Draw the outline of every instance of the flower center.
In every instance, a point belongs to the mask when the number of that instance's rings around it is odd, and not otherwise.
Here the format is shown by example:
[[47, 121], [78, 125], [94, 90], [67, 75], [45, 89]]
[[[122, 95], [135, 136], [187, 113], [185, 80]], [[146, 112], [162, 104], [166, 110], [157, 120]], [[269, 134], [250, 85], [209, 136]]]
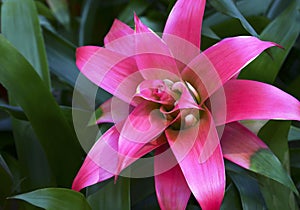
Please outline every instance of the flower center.
[[189, 114], [187, 115], [186, 115], [184, 119], [185, 121], [185, 127], [191, 127], [195, 125], [198, 121], [198, 120], [195, 116], [194, 114]]
[[199, 105], [201, 101], [201, 100], [200, 96], [196, 90], [189, 82], [185, 81], [185, 83], [190, 93], [194, 99]]
[[146, 80], [141, 83], [137, 88], [136, 95], [137, 96], [149, 101], [160, 104], [160, 111], [163, 115], [167, 121], [171, 123], [171, 127], [175, 130], [184, 129], [194, 126], [199, 121], [200, 117], [200, 112], [199, 108], [200, 100], [200, 96], [196, 90], [189, 82], [185, 81], [180, 81], [174, 82], [170, 80], [167, 79], [163, 80]]

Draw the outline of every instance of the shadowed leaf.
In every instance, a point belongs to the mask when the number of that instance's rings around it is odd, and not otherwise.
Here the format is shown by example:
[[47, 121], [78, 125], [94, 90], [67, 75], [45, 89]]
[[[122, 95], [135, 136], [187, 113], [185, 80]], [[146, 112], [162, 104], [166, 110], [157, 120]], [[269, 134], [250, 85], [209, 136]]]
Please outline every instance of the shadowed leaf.
[[293, 183], [293, 182], [286, 172], [282, 166], [280, 162], [272, 152], [266, 149], [261, 149], [253, 155], [252, 154], [251, 161], [250, 170], [263, 175], [274, 180], [279, 182], [286, 186], [292, 190], [296, 193], [298, 193], [296, 188]]
[[36, 8], [34, 2], [31, 0], [4, 0], [1, 10], [2, 11], [1, 18], [1, 30], [3, 34], [21, 53], [35, 68], [38, 73], [47, 86], [50, 87], [50, 79], [44, 43], [39, 22]]
[[261, 55], [255, 60], [250, 64], [240, 73], [239, 78], [246, 79], [256, 80], [272, 84], [274, 81], [286, 57], [290, 51], [296, 40], [299, 34], [300, 30], [299, 17], [300, 19], [299, 1], [294, 0], [289, 6], [286, 10], [270, 23], [263, 31], [260, 35], [260, 39], [265, 40], [272, 41], [284, 47], [284, 49], [274, 48], [270, 50], [271, 56], [265, 53]]
[[12, 199], [20, 199], [25, 201], [33, 205], [43, 208], [47, 210], [69, 209], [76, 210], [91, 210], [91, 209], [83, 195], [81, 193], [73, 191], [68, 189], [58, 188], [44, 188], [46, 189], [42, 189], [23, 194], [17, 195], [9, 198]]
[[[258, 135], [262, 139], [267, 143], [270, 148], [278, 158], [281, 162], [285, 169], [286, 170], [290, 170], [289, 151], [287, 138], [290, 126], [290, 121], [283, 122], [281, 121], [270, 121], [261, 129]], [[267, 205], [269, 209], [297, 209], [294, 195], [291, 188], [290, 189], [270, 179], [263, 177], [258, 177], [259, 182], [261, 190], [265, 199]], [[276, 198], [281, 198], [280, 201]]]
[[225, 210], [229, 209], [234, 210], [242, 210], [242, 207], [239, 194], [235, 186], [231, 183], [227, 188], [225, 192], [225, 194], [221, 208], [221, 210]]
[[92, 209], [111, 210], [109, 209], [120, 210], [129, 210], [130, 208], [130, 179], [126, 178], [119, 177], [115, 185], [113, 181], [111, 181], [102, 188], [95, 193], [89, 196], [87, 199], [92, 208]]
[[48, 4], [53, 12], [58, 21], [68, 29], [70, 28], [70, 17], [68, 8], [68, 4], [67, 0], [46, 0]]
[[234, 172], [229, 172], [228, 174], [237, 188], [239, 192], [241, 198], [241, 202], [244, 210], [261, 209], [266, 209], [262, 195], [260, 191], [259, 186], [255, 179], [247, 175], [243, 174], [242, 175]]
[[214, 8], [222, 13], [223, 13], [232, 17], [235, 18], [239, 19], [241, 23], [244, 27], [250, 34], [254, 36], [258, 36], [258, 34], [257, 33], [238, 9], [233, 1], [234, 0], [221, 1], [223, 0], [211, 0], [210, 2], [211, 4]]
[[13, 96], [16, 102], [21, 106], [29, 120], [40, 142], [46, 153], [50, 165], [60, 185], [65, 186], [69, 186], [80, 164], [82, 152], [75, 135], [64, 117], [50, 92], [32, 67], [16, 49], [12, 47], [4, 37], [0, 35], [0, 54], [2, 55], [0, 58], [0, 81]]

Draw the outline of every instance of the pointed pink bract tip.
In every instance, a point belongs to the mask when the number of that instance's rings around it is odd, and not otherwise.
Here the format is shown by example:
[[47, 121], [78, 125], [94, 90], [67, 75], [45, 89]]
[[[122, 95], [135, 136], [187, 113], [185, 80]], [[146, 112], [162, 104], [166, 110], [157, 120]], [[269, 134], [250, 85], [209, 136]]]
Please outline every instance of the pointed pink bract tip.
[[134, 19], [135, 27], [135, 31], [138, 31], [136, 30], [140, 27], [138, 27], [141, 23], [141, 22], [137, 15], [136, 14], [135, 12], [134, 15]]
[[139, 19], [135, 11], [134, 14], [134, 21], [137, 22], [139, 21]]
[[71, 189], [78, 192], [81, 190], [75, 185], [74, 187], [73, 184]]
[[[115, 19], [109, 31], [105, 37], [104, 38], [104, 44], [106, 48], [107, 46], [107, 45], [115, 40], [116, 40], [123, 37], [128, 35], [133, 34], [133, 30], [127, 25], [121, 21], [117, 19]], [[119, 51], [119, 49], [116, 49], [116, 51]], [[110, 44], [110, 48], [112, 47]]]
[[85, 46], [81, 47], [78, 47], [76, 50], [76, 64], [79, 69], [82, 70], [84, 66], [92, 55], [96, 53], [99, 48], [100, 47], [94, 46]]
[[78, 192], [82, 189], [83, 189], [83, 186], [82, 188], [78, 182], [78, 177], [77, 175], [72, 184], [72, 185], [71, 189]]
[[118, 177], [116, 174], [114, 177], [114, 184], [116, 184]]
[[72, 189], [76, 191], [79, 191], [84, 188], [93, 185], [97, 183], [108, 179], [112, 177], [114, 175], [107, 171], [103, 169], [95, 162], [88, 156], [87, 156], [83, 164], [75, 178], [72, 185]]

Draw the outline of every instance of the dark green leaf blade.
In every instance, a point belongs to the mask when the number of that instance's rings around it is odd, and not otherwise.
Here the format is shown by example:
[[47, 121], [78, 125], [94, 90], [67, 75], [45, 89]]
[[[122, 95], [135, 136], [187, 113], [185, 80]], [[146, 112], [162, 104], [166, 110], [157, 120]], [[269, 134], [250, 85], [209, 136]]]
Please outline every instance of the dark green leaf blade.
[[239, 194], [235, 186], [231, 183], [227, 188], [225, 192], [225, 194], [221, 208], [221, 210], [229, 210], [227, 209], [236, 210], [242, 210], [242, 207]]
[[120, 210], [130, 210], [130, 179], [121, 177], [119, 177], [115, 185], [113, 181], [111, 181], [102, 188], [95, 193], [89, 196], [87, 199], [92, 208], [92, 209], [111, 210], [109, 209]]
[[81, 193], [73, 191], [68, 189], [60, 188], [44, 188], [46, 189], [41, 189], [27, 193], [18, 195], [9, 198], [14, 199], [20, 199], [32, 204], [33, 205], [43, 208], [47, 210], [69, 209], [76, 210], [91, 210], [91, 209], [83, 195]]
[[0, 36], [0, 64], [0, 81], [13, 96], [17, 103], [22, 107], [47, 155], [49, 163], [56, 176], [57, 180], [61, 186], [69, 186], [81, 162], [82, 151], [74, 133], [67, 122], [50, 92], [31, 66], [17, 50], [11, 46], [7, 40], [2, 36]]
[[300, 169], [300, 148], [293, 148], [290, 150], [291, 162], [291, 167], [298, 168]]
[[265, 205], [264, 200], [260, 191], [259, 186], [255, 179], [249, 176], [244, 174], [240, 174], [233, 172], [228, 172], [229, 175], [231, 179], [237, 188], [240, 194], [241, 200], [242, 205], [244, 210], [261, 209], [261, 210], [266, 209]]
[[20, 169], [22, 182], [20, 183], [22, 189], [27, 191], [41, 187], [52, 186], [56, 185], [55, 179], [53, 174], [50, 168], [45, 152], [38, 139], [30, 123], [27, 121], [12, 119], [12, 123], [14, 131], [15, 146], [16, 146], [18, 156], [20, 159], [18, 160]]
[[284, 49], [274, 48], [270, 49], [272, 57], [267, 54], [262, 54], [255, 60], [251, 63], [240, 73], [239, 78], [256, 80], [268, 83], [273, 83], [285, 59], [295, 42], [299, 34], [300, 30], [299, 17], [300, 19], [299, 4], [300, 4], [298, 0], [294, 0], [284, 12], [270, 23], [263, 31], [260, 36], [261, 39], [264, 40], [272, 41], [284, 47]]
[[97, 120], [102, 116], [103, 112], [102, 108], [100, 107], [98, 107], [95, 111], [93, 115], [91, 117], [88, 123], [89, 126], [95, 125], [97, 124]]
[[293, 126], [292, 125], [288, 135], [288, 139], [289, 141], [300, 140], [300, 128]]
[[276, 157], [270, 150], [266, 149], [261, 149], [252, 155], [251, 160], [250, 166], [250, 170], [274, 180], [284, 185], [292, 190], [296, 193], [298, 194], [298, 192], [293, 182], [286, 171], [283, 167], [280, 162]]
[[58, 21], [63, 25], [64, 25], [66, 29], [69, 29], [70, 27], [70, 16], [68, 6], [68, 2], [65, 0], [46, 0], [54, 14]]
[[[1, 109], [7, 112], [13, 117], [16, 119], [26, 121], [28, 121], [28, 119], [22, 108], [18, 106], [13, 106], [5, 104], [1, 104], [0, 102], [0, 109]], [[67, 106], [60, 106], [61, 111], [64, 116], [68, 122], [70, 126], [73, 126], [72, 113], [72, 111], [76, 111], [77, 113], [88, 114], [90, 113], [86, 111], [81, 109], [69, 107]], [[100, 111], [96, 116], [101, 115]], [[95, 122], [90, 124], [93, 125], [97, 123]]]
[[[265, 13], [266, 13], [267, 10], [272, 2], [272, 0], [263, 0], [265, 1], [257, 0], [250, 0], [252, 1], [246, 0], [242, 0], [236, 2], [237, 7], [242, 14], [246, 17], [255, 16], [259, 16]], [[204, 19], [204, 25], [211, 26], [215, 26], [213, 25], [219, 24], [229, 19], [230, 19], [230, 17], [222, 14], [220, 13], [213, 13], [213, 14]], [[259, 7], [257, 6], [258, 4], [259, 6]]]
[[47, 19], [52, 21], [56, 19], [55, 18], [52, 11], [51, 10], [51, 9], [41, 2], [39, 1], [35, 1], [35, 4], [39, 15], [41, 15], [47, 18]]
[[86, 0], [83, 6], [79, 32], [79, 46], [86, 45], [102, 45], [104, 37], [107, 33], [111, 26], [114, 20], [118, 15], [121, 10], [128, 1], [126, 0], [112, 0], [108, 1], [90, 0]]
[[[51, 72], [58, 76], [62, 80], [68, 84], [73, 87], [76, 85], [79, 92], [85, 90], [89, 88], [94, 89], [98, 89], [93, 83], [83, 76], [79, 77], [81, 82], [76, 84], [76, 82], [80, 74], [80, 73], [75, 64], [76, 46], [66, 40], [62, 37], [51, 31], [45, 29], [44, 34], [46, 45], [46, 50], [48, 55], [48, 59]], [[97, 104], [103, 103], [111, 95], [99, 88], [97, 93], [96, 100]]]
[[211, 0], [210, 2], [213, 7], [217, 10], [221, 12], [234, 18], [235, 18], [239, 19], [241, 23], [244, 27], [251, 35], [259, 37], [256, 31], [254, 29], [249, 23], [236, 6], [233, 0], [224, 1], [220, 0]]
[[264, 177], [258, 177], [259, 182], [261, 191], [262, 193], [268, 209], [280, 210], [285, 209], [293, 210], [297, 210], [299, 209], [295, 201], [295, 197], [292, 191], [279, 183], [270, 179], [268, 179]]
[[0, 182], [1, 186], [0, 191], [0, 206], [1, 208], [1, 203], [3, 203], [5, 198], [10, 195], [10, 194], [12, 190], [13, 178], [13, 176], [7, 164], [1, 154], [0, 155], [0, 178], [1, 176]]
[[[289, 172], [290, 166], [289, 155], [289, 151], [287, 138], [290, 126], [290, 121], [284, 121], [286, 122], [278, 121], [270, 121], [261, 129], [259, 133], [259, 137], [265, 141], [281, 162], [287, 172]], [[259, 181], [261, 190], [265, 199], [267, 205], [269, 209], [297, 209], [294, 195], [292, 191], [288, 188], [270, 179], [264, 178], [266, 177], [258, 177]], [[275, 198], [282, 198], [279, 200]]]
[[75, 56], [76, 46], [66, 40], [53, 32], [46, 29], [44, 29], [44, 35], [46, 46], [46, 51], [48, 56], [48, 60], [51, 72], [52, 72], [64, 81], [73, 87], [75, 86], [75, 83], [77, 78], [79, 74], [79, 70], [77, 68], [75, 64]]
[[150, 2], [145, 0], [133, 0], [129, 2], [129, 3], [126, 7], [119, 15], [118, 19], [127, 24], [129, 24], [133, 22], [133, 15], [135, 12], [138, 16], [142, 14], [147, 8], [150, 4]]
[[0, 109], [1, 109], [7, 112], [12, 116], [17, 119], [22, 120], [28, 120], [26, 116], [21, 108], [17, 106], [13, 106], [5, 104], [1, 104], [0, 102]]
[[[37, 10], [33, 1], [29, 0], [22, 1], [20, 0], [15, 0], [11, 1], [4, 1], [2, 9], [2, 32], [7, 38], [27, 60], [34, 68], [44, 82], [45, 85], [50, 89], [50, 79], [44, 44], [38, 18]], [[15, 141], [15, 144], [20, 164], [20, 169], [22, 173], [22, 177], [26, 177], [22, 183], [22, 189], [27, 190], [34, 189], [38, 187], [43, 187], [53, 185], [55, 184], [45, 153], [38, 140], [30, 124], [30, 123], [14, 119], [12, 119], [13, 132]], [[17, 105], [12, 93], [8, 91], [10, 104]], [[17, 114], [17, 110], [13, 110], [11, 113]], [[10, 107], [6, 107], [8, 112]], [[37, 167], [41, 170], [36, 170]]]
[[34, 67], [44, 82], [45, 82], [46, 86], [50, 88], [50, 77], [48, 67], [47, 59], [45, 50], [44, 43], [38, 18], [37, 10], [33, 1], [31, 0], [4, 0], [1, 10], [2, 10], [1, 19], [1, 30], [4, 36], [9, 39], [9, 40]]

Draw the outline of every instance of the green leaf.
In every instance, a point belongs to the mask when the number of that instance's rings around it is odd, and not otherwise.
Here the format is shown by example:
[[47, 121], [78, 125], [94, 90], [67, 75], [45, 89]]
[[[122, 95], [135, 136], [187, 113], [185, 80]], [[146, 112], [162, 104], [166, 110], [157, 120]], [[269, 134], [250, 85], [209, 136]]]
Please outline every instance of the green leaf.
[[103, 112], [101, 108], [102, 107], [98, 107], [95, 111], [93, 115], [92, 114], [91, 118], [88, 123], [89, 126], [97, 124], [98, 123], [96, 123], [98, 119], [102, 116]]
[[119, 11], [124, 5], [125, 1], [115, 0], [106, 1], [92, 0], [87, 0], [83, 6], [81, 19], [80, 23], [79, 40], [79, 45], [102, 45], [103, 43], [103, 39], [106, 34], [111, 26], [113, 21], [117, 16]]
[[[300, 90], [299, 86], [300, 82], [300, 75], [294, 79], [290, 84], [288, 87], [288, 89], [287, 89], [290, 94], [294, 96], [299, 100], [300, 100]], [[295, 59], [296, 61], [294, 62], [297, 62], [297, 59]]]
[[3, 152], [2, 156], [6, 163], [8, 168], [9, 168], [10, 173], [12, 176], [12, 181], [13, 185], [11, 189], [10, 189], [11, 191], [9, 195], [10, 196], [15, 192], [19, 192], [21, 191], [21, 187], [20, 186], [22, 182], [23, 182], [25, 178], [23, 177], [21, 177], [20, 168], [20, 161], [18, 160], [10, 154]]
[[149, 178], [137, 179], [131, 179], [131, 192], [132, 206], [136, 208], [139, 208], [135, 206], [142, 206], [142, 205], [147, 198], [152, 197], [156, 197], [155, 189], [154, 178], [152, 177], [147, 177]]
[[241, 210], [243, 209], [241, 203], [240, 199], [239, 194], [235, 186], [231, 183], [227, 188], [225, 192], [225, 194], [221, 208], [221, 210], [229, 210], [227, 209], [234, 210]]
[[241, 198], [242, 208], [243, 210], [262, 209], [266, 209], [264, 202], [264, 200], [260, 191], [259, 186], [255, 179], [247, 175], [233, 172], [228, 172], [228, 174], [238, 190]]
[[28, 120], [26, 116], [21, 108], [22, 107], [8, 105], [6, 104], [0, 104], [0, 109], [1, 109], [7, 112], [12, 116], [17, 119], [22, 120]]
[[70, 17], [68, 8], [68, 4], [67, 0], [46, 0], [48, 4], [53, 12], [53, 13], [57, 19], [61, 24], [65, 26], [66, 29], [69, 29], [70, 27]]
[[[45, 85], [50, 89], [50, 78], [43, 40], [36, 9], [34, 2], [31, 0], [20, 1], [22, 0], [15, 0], [11, 1], [4, 1], [2, 9], [2, 32], [8, 39], [31, 64], [42, 79]], [[55, 182], [48, 163], [45, 153], [38, 140], [30, 124], [27, 122], [12, 119], [13, 132], [15, 141], [16, 148], [20, 163], [20, 170], [23, 177], [26, 177], [22, 185], [23, 190], [28, 190], [39, 187], [54, 185]], [[17, 103], [13, 97], [13, 93], [8, 90], [10, 104], [16, 105]], [[17, 109], [12, 111], [17, 115]], [[40, 168], [40, 170], [36, 170], [36, 168]]]
[[[221, 23], [211, 27], [213, 31], [217, 34], [222, 38], [233, 37], [231, 36], [249, 35], [249, 34], [240, 23], [237, 19], [229, 19], [231, 20], [227, 20]], [[270, 22], [268, 19], [262, 16], [251, 16], [253, 17], [249, 17], [248, 20], [257, 31], [262, 31]], [[226, 28], [226, 30], [223, 29]]]
[[225, 1], [221, 0], [211, 0], [210, 2], [211, 4], [214, 8], [222, 13], [223, 13], [234, 18], [237, 18], [248, 32], [252, 35], [258, 37], [258, 35], [256, 31], [254, 29], [249, 23], [246, 19], [241, 13], [233, 1], [234, 0], [229, 0]]
[[161, 20], [163, 15], [163, 14], [159, 13], [161, 12], [152, 11], [148, 13], [147, 12], [147, 16], [140, 16], [140, 20], [148, 27], [152, 30], [156, 32], [160, 32], [163, 31], [164, 25]]
[[290, 189], [286, 188], [282, 185], [281, 184], [270, 179], [268, 179], [264, 177], [258, 177], [259, 182], [261, 191], [262, 193], [268, 209], [277, 210], [281, 210], [285, 209], [292, 210], [297, 210], [299, 209], [295, 201], [295, 197], [293, 193]]
[[[201, 210], [200, 206], [198, 205], [196, 205], [188, 204], [186, 208], [186, 210]], [[156, 210], [156, 209], [157, 208], [153, 209]], [[147, 207], [148, 209], [148, 206]]]
[[[272, 0], [263, 0], [265, 1], [257, 0], [250, 0], [252, 1], [246, 0], [241, 0], [236, 2], [237, 7], [239, 10], [244, 16], [245, 17], [255, 16], [259, 16], [265, 14], [269, 7], [272, 2]], [[204, 25], [211, 26], [215, 26], [213, 25], [219, 24], [229, 19], [230, 19], [230, 17], [222, 14], [220, 13], [213, 13], [213, 14], [204, 19]]]
[[275, 1], [271, 4], [269, 10], [268, 8], [267, 16], [272, 19], [273, 19], [281, 13], [284, 9], [288, 7], [293, 0], [277, 0]]
[[48, 56], [48, 60], [51, 72], [73, 87], [75, 86], [75, 83], [77, 78], [79, 74], [79, 71], [76, 66], [75, 61], [75, 56], [76, 46], [69, 42], [67, 40], [51, 31], [44, 29], [44, 35], [46, 46], [46, 51]]
[[[79, 71], [76, 66], [75, 62], [76, 62], [75, 58], [76, 46], [69, 42], [67, 40], [51, 31], [45, 29], [44, 34], [46, 45], [46, 49], [48, 57], [48, 60], [51, 72], [58, 76], [61, 80], [73, 87], [75, 86], [77, 79], [79, 75]], [[106, 99], [110, 97], [110, 94], [99, 88], [96, 98], [96, 103], [99, 104], [103, 103]], [[85, 80], [84, 86], [80, 86], [83, 82], [77, 85], [79, 91], [85, 90], [89, 87], [94, 88], [98, 88], [85, 77], [81, 77], [81, 80]]]
[[38, 18], [37, 10], [33, 1], [34, 0], [4, 0], [1, 10], [2, 10], [1, 19], [1, 30], [3, 34], [21, 53], [31, 64], [35, 69], [45, 83], [48, 88], [50, 88], [50, 79], [47, 60], [44, 43]]
[[293, 126], [291, 126], [288, 136], [288, 139], [289, 141], [300, 140], [300, 128]]
[[291, 163], [291, 167], [298, 168], [300, 169], [300, 148], [292, 148], [290, 149]]
[[69, 186], [77, 171], [81, 162], [82, 151], [74, 133], [67, 122], [50, 92], [29, 63], [24, 58], [4, 37], [0, 35], [0, 81], [13, 96], [16, 102], [21, 106], [29, 120], [48, 158], [49, 163], [55, 175], [60, 186]]
[[19, 158], [19, 166], [22, 178], [21, 186], [22, 190], [32, 190], [38, 188], [55, 185], [55, 179], [50, 168], [45, 152], [38, 139], [30, 123], [25, 121], [17, 120], [13, 119], [12, 122], [14, 133], [15, 144], [17, 152]]
[[[269, 121], [260, 131], [258, 136], [265, 141], [281, 162], [285, 169], [285, 171], [289, 171], [290, 167], [289, 155], [289, 151], [287, 138], [290, 126], [290, 121]], [[268, 209], [296, 209], [295, 207], [296, 205], [294, 196], [291, 187], [288, 188], [280, 184], [279, 183], [264, 177], [258, 177], [260, 183], [260, 187], [266, 202]], [[272, 167], [275, 169], [280, 170], [276, 167]], [[264, 169], [267, 171], [270, 169]], [[282, 198], [279, 201], [278, 198]]]
[[[21, 107], [16, 106], [12, 106], [4, 104], [0, 104], [0, 109], [4, 109], [8, 112], [15, 118], [22, 121], [13, 121], [14, 128], [17, 128], [19, 132], [15, 132], [14, 135], [15, 139], [20, 139], [15, 143], [18, 151], [18, 156], [23, 158], [19, 160], [22, 164], [20, 165], [23, 174], [26, 178], [22, 184], [25, 189], [31, 189], [39, 187], [55, 185], [53, 180], [51, 180], [51, 174], [48, 167], [48, 163], [45, 157], [44, 153], [32, 128], [28, 122], [23, 122], [24, 120], [29, 121]], [[72, 111], [81, 112], [88, 115], [85, 111], [77, 109], [72, 109], [71, 107], [61, 106], [61, 110], [65, 118], [67, 119], [70, 126], [73, 126], [72, 115]], [[34, 154], [27, 155], [30, 150]], [[41, 170], [36, 170], [37, 167]]]
[[109, 209], [120, 210], [130, 210], [130, 179], [128, 178], [119, 177], [115, 185], [114, 182], [115, 181], [111, 181], [102, 188], [95, 193], [89, 196], [87, 199], [92, 208], [92, 209], [111, 210]]
[[[13, 135], [12, 134], [9, 130], [10, 130], [10, 121], [8, 117], [7, 119], [3, 120], [0, 121], [0, 151], [4, 150], [5, 152], [5, 148], [10, 147], [12, 147], [14, 143]], [[7, 128], [4, 127], [8, 126], [7, 127]]]
[[284, 185], [292, 190], [297, 194], [298, 194], [298, 192], [293, 182], [283, 167], [280, 162], [276, 157], [270, 150], [266, 149], [261, 149], [254, 153], [251, 158], [250, 170], [274, 180]]
[[300, 30], [299, 17], [300, 19], [299, 5], [299, 1], [294, 0], [284, 12], [270, 23], [263, 31], [260, 36], [261, 39], [264, 40], [272, 41], [279, 44], [284, 47], [284, 49], [274, 48], [270, 49], [271, 57], [265, 53], [261, 55], [255, 60], [251, 63], [240, 73], [239, 78], [246, 79], [256, 80], [268, 83], [273, 83], [286, 57], [290, 51], [296, 40], [299, 34]]
[[39, 1], [35, 1], [35, 3], [38, 13], [39, 14], [43, 16], [52, 21], [56, 20], [55, 19], [55, 18], [52, 11], [44, 4], [43, 3]]
[[3, 203], [6, 197], [9, 196], [12, 190], [13, 178], [13, 176], [9, 168], [1, 154], [0, 155], [0, 178], [1, 176], [0, 183], [1, 186], [0, 191], [0, 204]]
[[122, 21], [127, 24], [129, 24], [133, 23], [133, 14], [136, 13], [136, 15], [140, 16], [150, 5], [150, 2], [146, 0], [131, 0], [129, 3], [121, 13], [119, 14], [118, 19]]
[[[210, 26], [212, 30], [218, 37], [223, 38], [245, 35], [249, 35], [249, 34], [237, 19], [231, 18], [232, 19], [227, 19], [214, 25]], [[255, 29], [259, 32], [263, 30], [269, 23], [270, 22], [266, 17], [260, 16], [253, 16], [248, 18], [248, 20]], [[217, 40], [213, 39], [209, 39], [205, 36], [202, 37], [201, 49], [204, 50], [215, 44]], [[203, 27], [207, 27], [205, 21]], [[201, 34], [205, 35], [203, 32]]]
[[266, 14], [266, 13], [270, 6], [273, 2], [273, 0], [263, 0], [265, 1], [257, 0], [250, 0], [252, 1], [246, 0], [241, 0], [236, 3], [239, 9], [244, 16], [253, 16], [262, 15]]
[[242, 123], [242, 124], [254, 133], [257, 134], [258, 134], [259, 130], [269, 121], [265, 120], [244, 120], [240, 122]]
[[286, 170], [289, 170], [289, 154], [288, 149], [289, 151], [287, 137], [290, 129], [291, 121], [279, 121], [271, 120], [262, 128], [258, 134], [258, 135], [269, 147], [278, 158]]
[[[8, 113], [16, 119], [26, 121], [28, 121], [28, 119], [22, 108], [18, 106], [13, 106], [5, 104], [1, 104], [0, 102], [0, 109], [1, 109], [8, 112]], [[88, 114], [90, 113], [81, 109], [64, 106], [60, 106], [61, 111], [64, 116], [69, 123], [70, 126], [73, 126], [72, 117], [72, 111], [81, 112], [84, 114]], [[100, 117], [101, 114], [100, 112], [97, 114], [95, 115]]]
[[213, 39], [220, 40], [220, 37], [208, 26], [203, 25], [202, 30], [202, 35], [206, 36]]
[[[3, 109], [10, 113], [16, 120], [12, 120], [13, 127], [19, 131], [14, 133], [14, 138], [19, 140], [15, 142], [18, 154], [18, 157], [21, 157], [19, 161], [23, 177], [26, 177], [22, 183], [22, 187], [27, 190], [34, 189], [47, 186], [54, 186], [55, 184], [48, 165], [49, 165], [42, 147], [40, 145], [31, 125], [27, 121], [29, 120], [21, 107], [16, 106], [12, 106], [4, 104], [0, 104], [0, 109]], [[72, 107], [60, 106], [61, 110], [64, 116], [68, 122], [70, 126], [73, 126], [72, 115]], [[74, 109], [77, 112], [87, 113], [82, 110]], [[37, 167], [41, 170], [36, 170]]]
[[47, 210], [69, 209], [76, 210], [91, 210], [91, 209], [83, 195], [81, 193], [73, 191], [68, 189], [60, 188], [44, 188], [46, 189], [42, 189], [36, 190], [31, 192], [10, 197], [10, 199], [18, 199], [23, 200], [33, 205], [43, 208]]

